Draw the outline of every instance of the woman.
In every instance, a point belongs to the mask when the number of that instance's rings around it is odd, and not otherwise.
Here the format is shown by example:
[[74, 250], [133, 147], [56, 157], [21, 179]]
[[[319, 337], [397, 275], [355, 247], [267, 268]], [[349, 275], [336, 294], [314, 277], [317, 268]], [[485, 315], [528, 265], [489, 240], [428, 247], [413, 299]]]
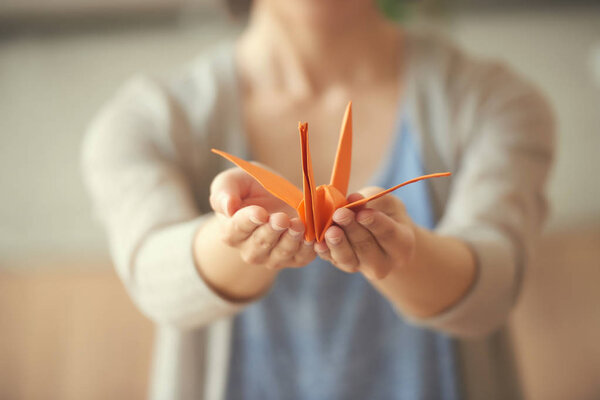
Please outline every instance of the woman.
[[[107, 227], [115, 265], [136, 304], [159, 325], [152, 392], [154, 399], [222, 398], [235, 399], [402, 399], [517, 398], [518, 388], [501, 328], [518, 293], [522, 271], [545, 216], [544, 186], [552, 157], [553, 120], [545, 100], [530, 86], [501, 65], [471, 59], [451, 45], [433, 37], [408, 32], [386, 21], [372, 1], [259, 0], [252, 2], [249, 23], [235, 44], [224, 45], [203, 56], [168, 81], [138, 77], [125, 86], [93, 122], [84, 145], [84, 174], [100, 217]], [[360, 211], [338, 210], [322, 244], [302, 241], [304, 228], [296, 214], [254, 182], [248, 175], [209, 152], [211, 146], [265, 164], [301, 187], [296, 121], [309, 121], [315, 181], [326, 183], [337, 144], [339, 124], [348, 99], [354, 102], [354, 151], [350, 190], [356, 198], [424, 173], [452, 170], [453, 177], [417, 184], [381, 198]]]

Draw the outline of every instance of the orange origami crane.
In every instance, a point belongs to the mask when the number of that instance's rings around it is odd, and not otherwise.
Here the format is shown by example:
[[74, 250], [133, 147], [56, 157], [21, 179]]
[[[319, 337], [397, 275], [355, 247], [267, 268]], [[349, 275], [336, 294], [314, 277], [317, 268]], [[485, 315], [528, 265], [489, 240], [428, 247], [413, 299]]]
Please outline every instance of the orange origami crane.
[[448, 172], [430, 174], [415, 178], [378, 193], [372, 196], [349, 203], [346, 199], [351, 167], [352, 137], [352, 103], [350, 102], [346, 109], [341, 129], [339, 142], [330, 184], [315, 187], [308, 141], [308, 123], [299, 123], [303, 177], [303, 192], [282, 177], [259, 166], [219, 150], [212, 149], [213, 152], [229, 160], [248, 173], [269, 192], [295, 209], [305, 226], [305, 240], [309, 241], [316, 240], [321, 242], [327, 229], [331, 226], [333, 214], [336, 209], [343, 207], [353, 209], [406, 185], [426, 179], [452, 175]]

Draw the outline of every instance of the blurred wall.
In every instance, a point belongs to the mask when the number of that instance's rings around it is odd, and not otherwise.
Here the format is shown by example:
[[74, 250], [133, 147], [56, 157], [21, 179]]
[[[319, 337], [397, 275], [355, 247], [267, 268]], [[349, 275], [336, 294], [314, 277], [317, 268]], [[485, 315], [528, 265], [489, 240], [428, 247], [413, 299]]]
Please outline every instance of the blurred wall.
[[[145, 28], [72, 34], [20, 35], [0, 39], [0, 181], [2, 185], [2, 206], [0, 212], [0, 257], [29, 255], [33, 252], [40, 253], [105, 251], [103, 237], [97, 225], [92, 224], [88, 199], [82, 188], [79, 172], [79, 146], [86, 125], [101, 105], [126, 78], [139, 71], [162, 73], [173, 69], [214, 43], [233, 36], [237, 29], [217, 18], [210, 21], [196, 21], [178, 24], [174, 23]], [[582, 224], [600, 224], [600, 180], [592, 177], [589, 172], [600, 170], [600, 158], [595, 155], [600, 148], [600, 82], [593, 80], [592, 53], [600, 51], [600, 11], [578, 11], [482, 13], [450, 15], [435, 26], [439, 29], [448, 32], [460, 43], [474, 53], [506, 60], [539, 85], [549, 96], [557, 112], [560, 131], [558, 160], [550, 188], [553, 211], [550, 227], [559, 228]]]
[[534, 82], [546, 93], [555, 110], [558, 123], [557, 161], [550, 185], [550, 196], [553, 208], [549, 228], [553, 230], [575, 227], [581, 225], [600, 225], [600, 179], [594, 179], [593, 172], [600, 170], [600, 76], [600, 7], [596, 8], [500, 12], [490, 13], [463, 13], [452, 17], [448, 28], [451, 35], [465, 48], [476, 54], [492, 57], [505, 61]]
[[128, 30], [122, 28], [98, 32], [33, 35], [10, 37], [0, 41], [0, 177], [2, 196], [0, 214], [0, 258], [19, 258], [40, 254], [105, 252], [105, 243], [101, 230], [92, 220], [89, 201], [81, 182], [79, 158], [81, 140], [87, 124], [100, 107], [128, 77], [139, 72], [164, 73], [184, 63], [206, 48], [233, 35], [235, 30], [223, 23], [204, 22], [193, 25], [167, 23], [160, 25]]

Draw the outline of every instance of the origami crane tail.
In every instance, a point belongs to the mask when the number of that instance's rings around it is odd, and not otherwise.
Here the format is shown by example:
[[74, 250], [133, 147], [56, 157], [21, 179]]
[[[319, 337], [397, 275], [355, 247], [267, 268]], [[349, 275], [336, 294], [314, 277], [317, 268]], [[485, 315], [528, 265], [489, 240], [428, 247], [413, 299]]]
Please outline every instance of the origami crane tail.
[[221, 156], [235, 164], [249, 174], [269, 192], [295, 209], [297, 209], [301, 202], [303, 197], [302, 193], [299, 189], [282, 177], [266, 169], [237, 157], [216, 149], [212, 149], [212, 152]]
[[452, 174], [449, 172], [442, 173], [437, 173], [426, 175], [421, 176], [407, 181], [395, 186], [378, 193], [369, 197], [358, 200], [354, 202], [348, 204], [343, 207], [347, 208], [351, 208], [350, 209], [358, 207], [398, 189], [409, 184], [417, 182], [422, 180], [441, 177], [449, 176]]
[[348, 186], [350, 177], [351, 167], [352, 145], [352, 102], [349, 102], [346, 109], [340, 132], [340, 136], [335, 160], [332, 173], [330, 185], [335, 187], [337, 189], [345, 196], [347, 195]]
[[318, 218], [318, 211], [315, 197], [316, 195], [316, 186], [315, 186], [308, 140], [308, 123], [299, 123], [299, 130], [301, 142], [302, 167], [303, 171], [303, 189], [304, 201], [297, 211], [305, 226], [305, 240], [310, 241], [315, 239], [318, 235], [316, 231]]

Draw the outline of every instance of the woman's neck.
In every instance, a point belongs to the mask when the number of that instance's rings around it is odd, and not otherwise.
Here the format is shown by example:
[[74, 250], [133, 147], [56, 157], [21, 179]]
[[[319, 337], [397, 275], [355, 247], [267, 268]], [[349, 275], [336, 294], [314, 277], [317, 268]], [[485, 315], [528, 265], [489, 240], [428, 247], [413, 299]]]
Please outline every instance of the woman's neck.
[[[337, 13], [332, 10], [295, 10], [290, 8], [290, 1], [256, 1], [253, 8], [248, 27], [241, 38], [238, 47], [238, 59], [242, 74], [253, 82], [249, 86], [260, 86], [261, 90], [284, 90], [299, 100], [313, 97], [332, 88], [354, 85], [367, 85], [377, 81], [393, 79], [397, 76], [400, 61], [398, 55], [400, 36], [396, 27], [384, 19], [376, 9], [373, 2], [357, 1]], [[301, 6], [303, 2], [292, 3]], [[320, 6], [312, 4], [313, 9]]]

